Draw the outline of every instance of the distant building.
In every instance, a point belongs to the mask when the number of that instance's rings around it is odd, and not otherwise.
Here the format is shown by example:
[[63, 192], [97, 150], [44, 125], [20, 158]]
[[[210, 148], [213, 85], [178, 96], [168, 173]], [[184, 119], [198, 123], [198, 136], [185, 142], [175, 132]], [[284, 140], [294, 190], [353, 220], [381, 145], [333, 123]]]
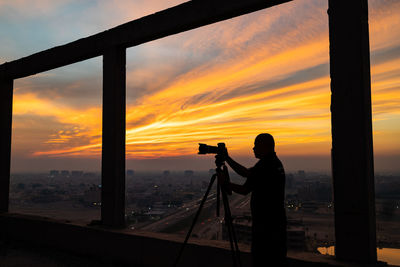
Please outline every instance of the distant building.
[[163, 176], [169, 176], [170, 175], [170, 171], [169, 170], [165, 170], [164, 172], [163, 170]]
[[309, 183], [302, 186], [298, 188], [298, 197], [303, 201], [313, 201], [328, 202], [332, 201], [332, 188], [331, 184], [325, 183], [321, 183], [317, 181], [318, 182]]
[[50, 170], [49, 174], [51, 175], [49, 176], [56, 177], [54, 176], [59, 176], [60, 172], [57, 170]]
[[293, 186], [294, 177], [293, 174], [287, 174], [286, 177], [286, 187], [288, 188], [292, 188]]
[[76, 170], [72, 170], [74, 171], [71, 171], [71, 176], [74, 177], [79, 177], [83, 176], [83, 171]]
[[319, 208], [320, 204], [314, 201], [306, 201], [301, 203], [301, 210], [305, 212], [312, 213], [313, 213]]
[[70, 174], [71, 173], [67, 170], [61, 170], [61, 175], [64, 176], [69, 176]]
[[306, 242], [304, 225], [302, 221], [300, 220], [293, 220], [289, 219], [287, 222], [287, 245], [289, 249], [300, 250], [305, 250], [306, 248]]
[[127, 176], [133, 176], [134, 174], [134, 170], [130, 169], [128, 169], [127, 172]]
[[303, 229], [294, 229], [291, 228], [287, 229], [287, 246], [289, 249], [298, 250], [305, 250], [306, 246], [305, 230]]
[[298, 177], [302, 180], [304, 180], [306, 178], [306, 174], [304, 170], [299, 170], [297, 174], [298, 174]]
[[186, 177], [190, 177], [194, 175], [194, 171], [192, 170], [185, 170], [184, 173], [185, 178]]
[[84, 172], [84, 177], [94, 177], [97, 175], [95, 173], [91, 172], [86, 172], [85, 174]]

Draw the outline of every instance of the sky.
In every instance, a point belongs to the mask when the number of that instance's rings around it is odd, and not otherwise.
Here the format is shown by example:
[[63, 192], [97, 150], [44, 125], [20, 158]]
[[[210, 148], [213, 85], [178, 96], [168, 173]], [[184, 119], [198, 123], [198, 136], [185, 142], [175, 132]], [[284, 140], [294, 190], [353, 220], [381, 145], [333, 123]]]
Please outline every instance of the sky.
[[[151, 42], [127, 49], [127, 129], [126, 142], [127, 168], [138, 170], [175, 170], [192, 169], [196, 170], [213, 168], [213, 157], [196, 155], [199, 142], [215, 145], [219, 142], [225, 142], [233, 158], [250, 167], [255, 161], [252, 149], [255, 136], [262, 132], [272, 133], [276, 140], [276, 151], [287, 170], [329, 171], [331, 146], [329, 54], [327, 0], [296, 0], [292, 2]], [[31, 171], [46, 171], [50, 169], [79, 169], [95, 171], [100, 169], [101, 149], [102, 57], [92, 59], [14, 81], [12, 152], [12, 172]], [[0, 0], [0, 64], [103, 31], [121, 24], [184, 2], [160, 0], [92, 0], [88, 1], [68, 0]], [[373, 127], [375, 170], [382, 172], [400, 172], [400, 68], [400, 0], [369, 0]]]

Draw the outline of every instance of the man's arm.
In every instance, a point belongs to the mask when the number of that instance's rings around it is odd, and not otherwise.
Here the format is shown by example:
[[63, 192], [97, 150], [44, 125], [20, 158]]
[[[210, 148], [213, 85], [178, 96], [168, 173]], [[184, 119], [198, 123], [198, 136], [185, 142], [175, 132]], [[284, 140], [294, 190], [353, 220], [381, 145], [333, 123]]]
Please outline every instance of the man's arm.
[[250, 193], [250, 189], [247, 187], [243, 185], [233, 184], [235, 183], [230, 183], [230, 188], [233, 192], [243, 195], [248, 195], [246, 194]]
[[[226, 155], [226, 161], [233, 170], [238, 174], [244, 177], [249, 177], [250, 173], [249, 169], [248, 169], [235, 161], [227, 154]], [[232, 189], [232, 190], [236, 192], [236, 191]]]
[[[243, 185], [236, 184], [230, 182], [229, 176], [226, 165], [223, 165], [223, 169], [222, 171], [219, 167], [217, 170], [217, 176], [219, 185], [220, 185], [222, 190], [225, 190], [225, 192], [234, 192], [242, 195], [246, 195], [252, 191], [249, 187], [249, 181], [250, 177]], [[218, 162], [219, 158], [217, 158]], [[242, 167], [242, 166], [238, 164], [238, 165]]]

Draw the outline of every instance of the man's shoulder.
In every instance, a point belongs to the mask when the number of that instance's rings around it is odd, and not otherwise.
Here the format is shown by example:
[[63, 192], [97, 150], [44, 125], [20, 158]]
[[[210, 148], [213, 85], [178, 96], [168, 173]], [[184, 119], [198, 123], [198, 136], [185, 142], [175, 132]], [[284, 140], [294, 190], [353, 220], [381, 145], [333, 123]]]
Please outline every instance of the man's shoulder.
[[259, 160], [255, 165], [254, 167], [259, 166], [269, 166], [282, 165], [281, 161], [280, 160], [276, 154], [274, 154], [260, 159]]
[[267, 159], [260, 159], [260, 160], [256, 165], [256, 166], [258, 165], [261, 171], [263, 169], [266, 171], [276, 172], [284, 174], [284, 168], [282, 163], [279, 158], [275, 155]]

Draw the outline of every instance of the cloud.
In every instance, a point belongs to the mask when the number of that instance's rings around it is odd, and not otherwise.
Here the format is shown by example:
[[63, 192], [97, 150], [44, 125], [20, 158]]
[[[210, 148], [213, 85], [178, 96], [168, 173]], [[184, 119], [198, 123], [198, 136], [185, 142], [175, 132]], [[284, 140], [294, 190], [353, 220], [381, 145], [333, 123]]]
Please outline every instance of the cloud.
[[[128, 50], [127, 69], [127, 158], [132, 159], [144, 159], [193, 155], [198, 142], [215, 143], [225, 140], [235, 155], [249, 155], [249, 147], [258, 133], [267, 131], [276, 136], [279, 150], [283, 155], [314, 155], [329, 154], [331, 145], [330, 120], [329, 55], [327, 3], [323, 1], [298, 0], [294, 2], [141, 45]], [[101, 58], [92, 61], [73, 65], [16, 82], [15, 108], [16, 120], [32, 114], [38, 118], [42, 116], [54, 126], [53, 130], [41, 131], [40, 144], [26, 150], [43, 157], [93, 157], [99, 155], [101, 146]], [[373, 106], [375, 127], [379, 141], [375, 151], [390, 151], [400, 146], [392, 133], [400, 131], [394, 125], [399, 125], [399, 47], [400, 39], [398, 5], [396, 1], [385, 1], [386, 6], [377, 1], [372, 1], [370, 6]], [[71, 30], [61, 38], [68, 38], [78, 32], [88, 33], [97, 29], [166, 7], [173, 2], [161, 1], [96, 1], [82, 9], [88, 15], [73, 21]], [[61, 28], [68, 17], [64, 17], [54, 26], [54, 30]], [[73, 10], [79, 2], [69, 2], [64, 4]], [[16, 123], [16, 133], [21, 129], [29, 130]], [[81, 24], [84, 29], [74, 32]]]
[[[81, 149], [81, 155], [88, 156], [99, 153], [99, 149], [91, 145], [101, 143], [101, 109], [97, 108], [90, 108], [77, 110], [68, 106], [42, 99], [31, 93], [27, 94], [20, 94], [16, 93], [14, 97], [13, 110], [13, 133], [16, 137], [13, 142], [13, 148], [20, 154], [31, 155], [43, 155], [45, 151], [52, 151], [51, 155], [60, 154], [64, 150], [76, 151], [75, 147], [86, 147], [86, 150]], [[32, 133], [32, 138], [27, 137]], [[31, 146], [26, 144], [31, 142]]]
[[72, 0], [59, 0], [55, 1], [49, 0], [15, 0], [11, 1], [5, 0], [0, 0], [0, 10], [2, 10], [1, 14], [4, 15], [8, 13], [9, 18], [15, 18], [21, 17], [25, 19], [28, 17], [37, 17], [49, 14], [56, 11], [57, 9], [61, 8], [65, 5], [74, 1]]
[[394, 47], [399, 45], [400, 41], [400, 32], [394, 29], [400, 29], [400, 18], [399, 14], [400, 6], [400, 1], [387, 0], [381, 1], [373, 0], [375, 1], [370, 1], [369, 8], [369, 15], [370, 37], [370, 42], [372, 51], [384, 48]]
[[83, 110], [90, 108], [99, 107], [101, 106], [102, 92], [102, 78], [94, 74], [90, 76], [81, 78], [72, 76], [63, 77], [60, 75], [54, 75], [37, 76], [32, 76], [28, 78], [15, 80], [15, 91], [17, 95], [15, 96], [18, 100], [19, 95], [26, 95], [30, 94], [44, 102], [50, 102], [54, 104], [58, 103], [63, 106], [68, 106], [72, 109]]

